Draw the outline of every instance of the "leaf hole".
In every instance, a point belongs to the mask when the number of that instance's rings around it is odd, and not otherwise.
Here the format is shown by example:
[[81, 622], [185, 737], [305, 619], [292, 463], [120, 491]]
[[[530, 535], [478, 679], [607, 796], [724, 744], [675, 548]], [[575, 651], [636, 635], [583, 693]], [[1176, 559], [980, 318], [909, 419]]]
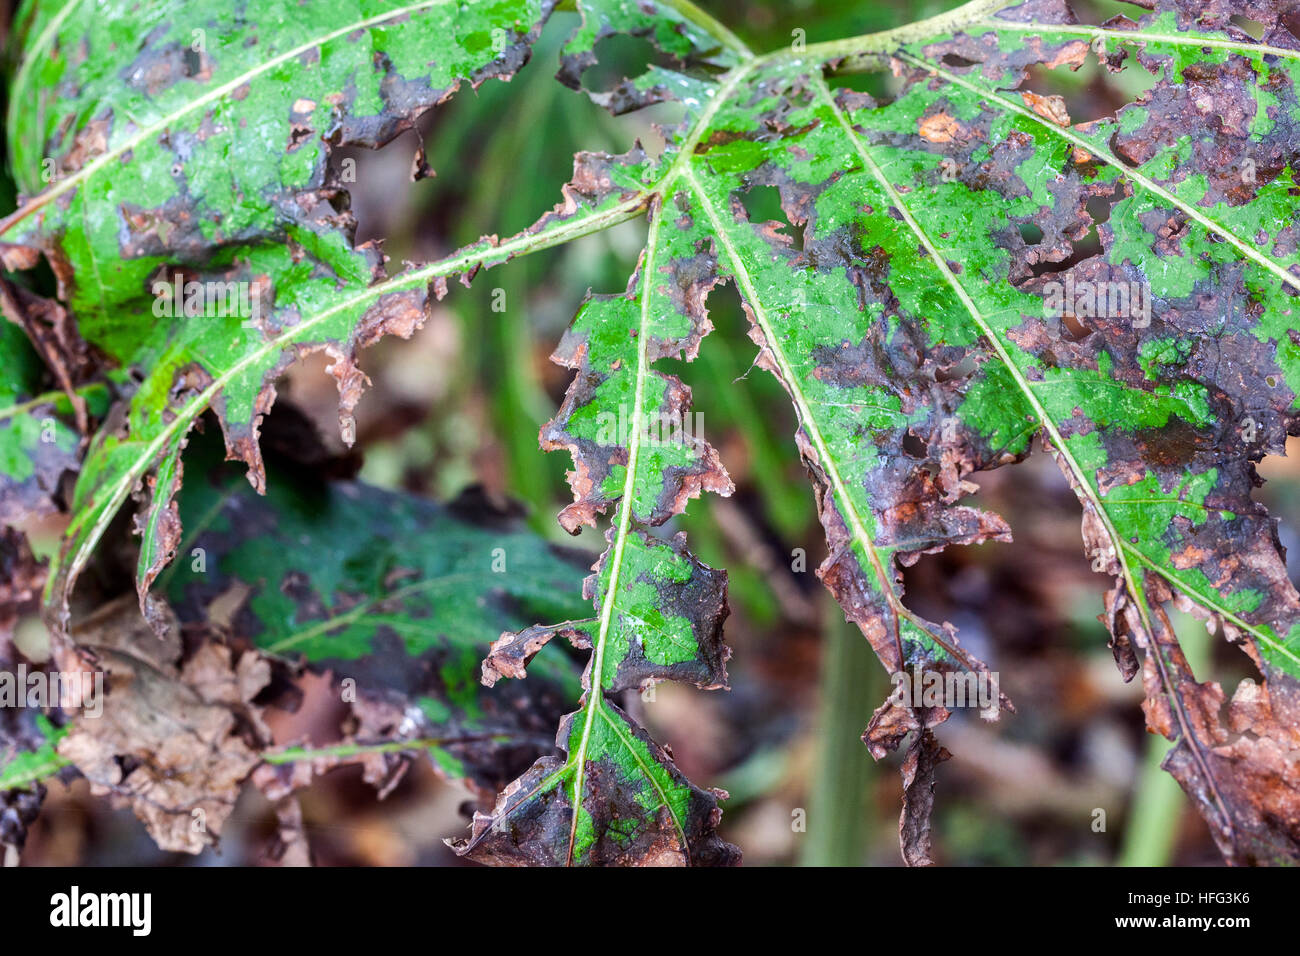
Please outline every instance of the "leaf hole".
[[1061, 328], [1063, 337], [1072, 342], [1079, 342], [1091, 335], [1093, 330], [1084, 325], [1078, 317], [1070, 312], [1066, 312], [1061, 318]]
[[1018, 227], [1022, 240], [1028, 245], [1038, 245], [1043, 240], [1044, 234], [1040, 227], [1032, 223], [1021, 223]]
[[975, 372], [979, 365], [979, 360], [975, 351], [969, 351], [958, 363], [946, 368], [940, 368], [935, 375], [936, 381], [943, 382], [965, 379]]
[[1265, 33], [1266, 25], [1259, 21], [1252, 20], [1238, 14], [1235, 14], [1230, 17], [1230, 22], [1246, 33], [1256, 41], [1260, 41]]
[[1085, 63], [1076, 70], [1063, 68], [1051, 69], [1041, 65], [1029, 67], [1024, 81], [1017, 87], [1017, 92], [1030, 92], [1043, 96], [1060, 96], [1071, 124], [1076, 125], [1112, 116], [1156, 85], [1157, 78], [1142, 68], [1125, 67], [1118, 73], [1111, 73], [1094, 57], [1089, 57]]
[[1116, 182], [1115, 186], [1110, 195], [1095, 195], [1089, 198], [1086, 203], [1086, 210], [1095, 224], [1105, 223], [1109, 220], [1113, 206], [1128, 195], [1122, 182]]
[[1114, 155], [1127, 167], [1131, 169], [1136, 168], [1140, 164], [1127, 154], [1123, 147], [1119, 142], [1118, 136], [1118, 132], [1112, 134], [1108, 142], [1108, 146]]
[[620, 33], [606, 37], [598, 42], [593, 51], [597, 61], [583, 71], [581, 83], [584, 89], [591, 92], [610, 92], [627, 79], [641, 76], [656, 59], [656, 50], [648, 39]]
[[910, 457], [920, 460], [924, 460], [928, 458], [928, 447], [926, 443], [910, 429], [905, 434], [902, 440], [902, 450]]
[[1051, 273], [1063, 273], [1085, 260], [1101, 254], [1102, 248], [1097, 228], [1093, 226], [1081, 240], [1073, 243], [1071, 254], [1063, 260], [1055, 262], [1047, 261], [1032, 264], [1030, 268], [1032, 273], [1035, 277]]
[[793, 249], [801, 252], [804, 247], [804, 226], [793, 224], [782, 207], [780, 193], [778, 187], [767, 185], [758, 185], [740, 193], [739, 197], [752, 224], [762, 227], [775, 223], [790, 241]]
[[873, 100], [877, 109], [886, 106], [896, 101], [901, 81], [890, 73], [881, 71], [849, 72], [828, 74], [825, 78], [828, 86], [833, 90], [846, 89], [865, 94]]
[[184, 72], [186, 77], [191, 78], [198, 76], [203, 72], [204, 66], [203, 62], [204, 58], [202, 52], [190, 49], [186, 49], [183, 54]]
[[944, 55], [941, 59], [941, 63], [946, 66], [956, 68], [967, 68], [979, 65], [977, 61], [970, 60], [957, 54], [951, 52]]

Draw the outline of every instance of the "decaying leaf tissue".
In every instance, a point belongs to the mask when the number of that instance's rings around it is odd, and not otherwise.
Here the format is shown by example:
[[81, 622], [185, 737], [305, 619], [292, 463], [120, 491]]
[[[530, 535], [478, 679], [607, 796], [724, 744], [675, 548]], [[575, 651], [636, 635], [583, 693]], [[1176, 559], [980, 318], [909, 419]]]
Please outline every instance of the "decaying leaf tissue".
[[649, 0], [358, 0], [338, 4], [25, 0], [9, 17], [0, 279], [0, 836], [8, 863], [156, 862], [228, 852], [245, 864], [749, 865], [1300, 864], [1300, 566], [1286, 563], [1300, 511], [1300, 475], [1287, 443], [1300, 427], [1300, 9], [1280, 0], [972, 0], [962, 6]]

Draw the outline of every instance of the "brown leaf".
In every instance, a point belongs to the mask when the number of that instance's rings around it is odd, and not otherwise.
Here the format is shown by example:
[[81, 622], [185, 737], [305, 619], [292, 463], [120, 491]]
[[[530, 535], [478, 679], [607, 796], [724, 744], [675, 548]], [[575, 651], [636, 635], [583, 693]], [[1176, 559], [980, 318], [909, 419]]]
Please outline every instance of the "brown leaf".
[[84, 708], [58, 750], [90, 780], [92, 793], [111, 796], [115, 804], [130, 806], [162, 849], [192, 853], [214, 844], [238, 797], [240, 786], [259, 761], [259, 749], [269, 738], [250, 699], [263, 687], [269, 674], [265, 661], [248, 652], [235, 661], [229, 648], [206, 641], [187, 659], [183, 659], [179, 627], [169, 610], [161, 639], [140, 615], [132, 596], [124, 596], [101, 609], [74, 631], [77, 648], [59, 647], [60, 668], [77, 673], [93, 663], [105, 676], [101, 716], [92, 705]]
[[927, 866], [933, 863], [931, 857], [930, 820], [934, 802], [935, 773], [938, 765], [951, 757], [950, 752], [938, 744], [933, 732], [927, 728], [920, 731], [909, 748], [903, 763], [904, 800], [899, 826], [901, 850], [904, 860], [908, 866]]
[[1242, 680], [1225, 708], [1225, 693], [1217, 682], [1197, 682], [1160, 605], [1154, 601], [1170, 595], [1158, 585], [1151, 588], [1153, 634], [1144, 627], [1140, 610], [1118, 586], [1108, 598], [1108, 608], [1118, 604], [1127, 632], [1144, 652], [1143, 681], [1148, 729], [1176, 742], [1162, 764], [1177, 780], [1205, 818], [1218, 847], [1228, 861], [1239, 865], [1290, 864], [1300, 858], [1300, 694], [1294, 682], [1282, 674], [1260, 684], [1250, 679]]

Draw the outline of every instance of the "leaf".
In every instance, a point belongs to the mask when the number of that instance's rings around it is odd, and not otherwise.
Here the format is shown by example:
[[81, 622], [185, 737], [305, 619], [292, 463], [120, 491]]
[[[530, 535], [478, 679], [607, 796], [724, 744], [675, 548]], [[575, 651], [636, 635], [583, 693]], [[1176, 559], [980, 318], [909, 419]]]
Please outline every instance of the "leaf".
[[[45, 715], [38, 714], [30, 721], [12, 720], [29, 725], [16, 733], [7, 727], [4, 734], [3, 762], [0, 762], [0, 792], [27, 789], [52, 776], [68, 763], [58, 755], [56, 747], [68, 733], [68, 728], [55, 728]], [[6, 723], [13, 719], [12, 711], [5, 714]], [[0, 837], [0, 842], [15, 842], [7, 837]], [[6, 815], [6, 825], [10, 822]], [[31, 823], [30, 818], [23, 823]]]
[[582, 307], [554, 358], [578, 372], [555, 419], [542, 429], [543, 447], [570, 449], [576, 467], [569, 477], [576, 501], [561, 513], [560, 523], [573, 533], [613, 505], [616, 511], [607, 551], [585, 589], [598, 611], [594, 619], [526, 630], [498, 641], [484, 665], [484, 682], [491, 684], [501, 675], [524, 676], [523, 666], [557, 630], [590, 653], [581, 708], [562, 723], [556, 740], [566, 759], [545, 757], [503, 792], [492, 815], [476, 815], [471, 837], [455, 845], [458, 853], [483, 862], [558, 865], [725, 865], [739, 862], [739, 851], [716, 836], [719, 791], [702, 791], [684, 778], [665, 751], [605, 695], [677, 678], [704, 688], [727, 687], [722, 622], [727, 613], [725, 575], [701, 564], [686, 552], [683, 534], [666, 543], [640, 529], [663, 523], [683, 510], [687, 499], [707, 489], [730, 495], [732, 487], [712, 447], [689, 428], [689, 391], [680, 380], [651, 368], [665, 356], [694, 355], [708, 326], [703, 313], [704, 298], [715, 281], [706, 239], [689, 217], [670, 222], [654, 212], [645, 254], [624, 295], [593, 297]]
[[41, 362], [20, 328], [7, 322], [0, 322], [0, 363], [4, 370], [0, 383], [0, 523], [13, 523], [25, 516], [52, 513], [57, 507], [55, 500], [63, 473], [76, 471], [79, 439], [76, 429], [64, 419], [72, 410], [66, 397], [60, 392], [42, 390], [43, 379]]
[[0, 845], [9, 845], [21, 850], [25, 843], [28, 830], [37, 818], [45, 796], [43, 781], [57, 774], [68, 762], [56, 753], [56, 747], [67, 732], [67, 728], [55, 728], [43, 714], [36, 713], [34, 719], [28, 719], [32, 712], [25, 709], [0, 710]]
[[[1003, 4], [981, 1], [889, 33], [740, 58], [721, 76], [690, 69], [691, 53], [669, 83], [663, 68], [637, 88], [672, 94], [686, 110], [662, 157], [647, 169], [639, 153], [622, 161], [652, 191], [646, 271], [672, 277], [690, 270], [692, 289], [733, 279], [750, 318], [761, 364], [782, 379], [799, 417], [798, 443], [813, 480], [831, 553], [818, 572], [893, 674], [907, 667], [987, 671], [958, 645], [952, 625], [924, 622], [903, 601], [900, 567], [948, 545], [1010, 539], [1002, 519], [957, 503], [975, 488], [968, 475], [1024, 458], [1036, 433], [1057, 459], [1082, 501], [1086, 550], [1118, 583], [1108, 613], [1117, 645], [1149, 650], [1151, 708], [1171, 716], [1151, 726], [1181, 741], [1170, 766], [1208, 819], [1230, 860], [1300, 859], [1294, 789], [1277, 790], [1266, 812], [1245, 796], [1223, 761], [1232, 738], [1197, 720], [1176, 666], [1156, 638], [1159, 604], [1176, 593], [1245, 647], [1267, 677], [1267, 705], [1251, 711], [1265, 740], [1288, 740], [1300, 660], [1300, 603], [1283, 566], [1273, 520], [1250, 498], [1257, 460], [1299, 431], [1300, 347], [1294, 314], [1300, 282], [1293, 160], [1297, 153], [1296, 42], [1271, 6], [1220, 3], [1194, 21], [1174, 3], [1159, 3], [1142, 21], [1080, 26], [1063, 3], [1035, 0], [998, 13]], [[1112, 116], [1072, 126], [1061, 102], [1034, 91], [1029, 67], [1077, 68], [1092, 54], [1116, 70], [1130, 54], [1157, 78], [1150, 93]], [[908, 861], [922, 862], [934, 758], [909, 758], [909, 799], [902, 826]], [[610, 500], [603, 461], [570, 440], [577, 465], [568, 524]], [[823, 69], [885, 66], [900, 78], [900, 94], [889, 104], [828, 83]], [[877, 756], [935, 723], [890, 699], [865, 737]], [[598, 396], [592, 414], [614, 410], [594, 345], [560, 349], [581, 371], [559, 423], [578, 397]], [[589, 1], [585, 21], [636, 34], [651, 8]], [[776, 188], [788, 223], [750, 222], [744, 200], [763, 188]], [[1257, 43], [1228, 22], [1233, 11], [1265, 23], [1265, 43]], [[637, 479], [626, 484], [623, 508], [653, 518]], [[663, 238], [692, 235], [694, 244], [655, 267]], [[1042, 230], [1037, 244], [1021, 238], [1021, 224]], [[1079, 251], [1092, 228], [1101, 252]], [[619, 511], [615, 548], [631, 524]]]
[[[303, 664], [355, 690], [346, 694], [356, 726], [345, 745], [371, 757], [371, 779], [388, 782], [406, 763], [394, 743], [426, 752], [441, 773], [493, 794], [550, 746], [553, 727], [578, 689], [576, 669], [563, 657], [539, 664], [536, 682], [487, 690], [478, 682], [478, 665], [494, 637], [540, 616], [582, 614], [580, 582], [590, 558], [552, 546], [518, 527], [517, 515], [493, 505], [479, 492], [469, 491], [446, 507], [351, 481], [322, 481], [318, 475], [283, 464], [270, 470], [267, 494], [259, 497], [233, 466], [222, 467], [215, 448], [199, 444], [186, 455], [193, 476], [179, 496], [180, 515], [188, 531], [181, 558], [167, 573], [164, 590], [182, 621], [212, 625], [233, 640], [247, 641], [270, 658]], [[281, 424], [267, 433], [271, 447], [283, 446], [287, 432]], [[271, 422], [286, 421], [281, 411]]]
[[[588, 595], [595, 594], [600, 618], [566, 624], [562, 630], [579, 646], [593, 650], [583, 681], [584, 693], [582, 709], [562, 720], [556, 741], [566, 758], [544, 757], [503, 791], [492, 814], [476, 814], [470, 838], [453, 844], [458, 853], [480, 862], [513, 865], [731, 865], [740, 862], [739, 850], [715, 836], [724, 791], [699, 789], [680, 774], [669, 753], [606, 696], [670, 679], [684, 680], [703, 688], [726, 687], [725, 663], [731, 652], [721, 642], [722, 621], [727, 612], [725, 574], [706, 567], [685, 552], [683, 535], [667, 543], [627, 528], [610, 531], [611, 546], [588, 584]], [[493, 683], [501, 672], [523, 678], [523, 667], [503, 667], [502, 658], [519, 658], [517, 647], [523, 645], [529, 659], [551, 635], [536, 627], [517, 635], [504, 635], [484, 664], [484, 683]], [[599, 689], [592, 690], [593, 673], [599, 675]]]
[[677, 97], [678, 71], [701, 75], [738, 66], [742, 57], [752, 55], [739, 38], [690, 4], [664, 3], [624, 0], [583, 0], [577, 5], [582, 17], [581, 25], [568, 40], [561, 52], [561, 68], [556, 78], [573, 89], [582, 89], [583, 72], [597, 63], [596, 47], [602, 40], [615, 35], [642, 37], [669, 60], [669, 66], [650, 65], [640, 77], [626, 78], [610, 91], [591, 91], [591, 99], [618, 114]]
[[[88, 454], [72, 503], [74, 516], [48, 590], [56, 624], [66, 629], [68, 595], [110, 521], [130, 493], [142, 489], [141, 554], [137, 583], [142, 611], [160, 621], [147, 591], [177, 544], [180, 530], [171, 498], [181, 483], [180, 456], [189, 427], [208, 406], [216, 408], [230, 455], [246, 462], [254, 485], [264, 484], [257, 437], [260, 420], [274, 401], [274, 378], [295, 359], [312, 351], [327, 350], [340, 391], [340, 425], [349, 444], [354, 430], [350, 414], [367, 379], [356, 364], [359, 351], [387, 333], [409, 336], [423, 321], [427, 286], [497, 253], [495, 240], [483, 242], [482, 254], [387, 281], [378, 250], [353, 247], [344, 190], [328, 173], [327, 154], [333, 144], [383, 145], [461, 85], [513, 74], [550, 11], [550, 0], [499, 0], [463, 8], [446, 0], [409, 4], [367, 0], [323, 9], [266, 1], [207, 12], [200, 21], [179, 2], [97, 8], [93, 30], [72, 2], [53, 15], [39, 5], [25, 12], [24, 59], [14, 79], [13, 104], [32, 90], [37, 105], [12, 116], [8, 131], [16, 179], [29, 194], [40, 189], [42, 164], [55, 180], [0, 223], [3, 241], [40, 247], [54, 266], [82, 337], [111, 360], [141, 375], [128, 403], [99, 434]], [[165, 321], [124, 321], [122, 316], [151, 314]]]
[[45, 4], [30, 4], [21, 21], [22, 63], [14, 77], [8, 125], [13, 174], [20, 191], [31, 197], [0, 225], [6, 240], [40, 245], [52, 259], [85, 335], [114, 356], [129, 360], [141, 349], [142, 324], [114, 321], [114, 308], [139, 300], [160, 264], [204, 265], [221, 249], [289, 237], [291, 225], [316, 222], [327, 183], [327, 151], [337, 145], [381, 146], [412, 126], [419, 114], [448, 98], [466, 81], [475, 87], [491, 76], [509, 76], [526, 61], [529, 46], [550, 10], [550, 0], [498, 0], [466, 7], [448, 0], [364, 0], [321, 6], [274, 2], [208, 7], [200, 15], [178, 0], [139, 5], [123, 2], [96, 5], [93, 19], [84, 15], [87, 5], [73, 0], [51, 15]]
[[[739, 862], [739, 851], [713, 833], [722, 813], [717, 807], [718, 791], [703, 791], [693, 786], [678, 772], [669, 755], [622, 711], [608, 700], [565, 718], [556, 741], [568, 754], [565, 759], [545, 757], [504, 790], [492, 815], [476, 813], [470, 838], [452, 845], [457, 852], [477, 861], [501, 865], [564, 865], [579, 862], [592, 865], [732, 865]], [[582, 795], [575, 811], [575, 792]]]
[[929, 865], [933, 862], [930, 858], [930, 819], [934, 802], [935, 773], [937, 766], [952, 755], [938, 743], [932, 730], [925, 728], [916, 734], [906, 754], [902, 768], [904, 790], [903, 805], [899, 828], [904, 861], [910, 866]]
[[58, 670], [72, 674], [93, 670], [103, 674], [103, 694], [97, 690], [58, 745], [58, 753], [88, 778], [93, 795], [110, 796], [115, 804], [131, 807], [161, 849], [195, 854], [216, 843], [226, 819], [232, 813], [243, 781], [260, 762], [259, 752], [271, 738], [252, 700], [270, 680], [270, 666], [254, 652], [235, 656], [228, 647], [207, 640], [183, 659], [179, 623], [174, 616], [165, 617], [161, 633], [141, 619], [129, 595], [105, 605], [83, 622], [74, 634], [75, 648], [61, 642], [55, 646]]
[[[926, 622], [904, 604], [900, 568], [948, 545], [1009, 539], [1003, 519], [961, 504], [974, 473], [1023, 459], [1037, 434], [1076, 488], [1093, 567], [1115, 578], [1105, 617], [1124, 674], [1131, 677], [1142, 649], [1149, 726], [1179, 741], [1169, 765], [1205, 815], [1228, 859], [1245, 862], [1300, 859], [1297, 803], [1288, 770], [1300, 666], [1300, 600], [1285, 573], [1273, 521], [1251, 497], [1257, 460], [1298, 432], [1300, 243], [1294, 203], [1299, 47], [1275, 4], [1221, 0], [1202, 10], [1160, 0], [1140, 19], [1081, 25], [1061, 0], [978, 1], [899, 30], [758, 55], [689, 3], [579, 0], [582, 25], [564, 48], [561, 79], [578, 86], [604, 38], [620, 33], [649, 38], [661, 56], [640, 76], [593, 95], [615, 111], [672, 98], [683, 110], [661, 156], [580, 154], [562, 203], [529, 230], [503, 242], [491, 236], [442, 261], [385, 279], [374, 249], [353, 249], [330, 182], [262, 197], [275, 211], [249, 220], [260, 244], [216, 243], [179, 275], [248, 283], [268, 305], [255, 322], [112, 323], [73, 290], [83, 335], [118, 361], [150, 370], [128, 409], [97, 440], [78, 486], [72, 527], [49, 592], [57, 611], [120, 503], [144, 478], [140, 602], [182, 534], [173, 504], [187, 429], [209, 404], [219, 413], [230, 455], [245, 461], [260, 491], [259, 421], [274, 399], [273, 375], [297, 353], [325, 348], [339, 383], [344, 436], [363, 383], [356, 350], [390, 330], [409, 335], [448, 279], [648, 213], [647, 248], [625, 294], [590, 298], [556, 355], [578, 374], [544, 441], [572, 452], [574, 502], [561, 517], [571, 531], [613, 510], [608, 551], [588, 589], [596, 616], [527, 628], [496, 643], [483, 676], [519, 675], [554, 633], [591, 648], [585, 694], [558, 737], [566, 756], [544, 758], [509, 788], [459, 851], [496, 862], [732, 862], [734, 852], [716, 838], [716, 797], [691, 785], [607, 695], [676, 674], [706, 686], [725, 685], [721, 629], [718, 577], [673, 541], [647, 536], [701, 491], [730, 488], [715, 452], [698, 436], [666, 442], [646, 426], [690, 409], [685, 386], [651, 366], [665, 356], [692, 358], [709, 328], [703, 300], [718, 282], [733, 280], [749, 315], [759, 360], [789, 391], [830, 552], [819, 573], [889, 669], [988, 671], [961, 648], [951, 624]], [[891, 697], [869, 725], [865, 740], [877, 756], [912, 735], [901, 833], [908, 862], [925, 862], [936, 743], [930, 731], [947, 711], [917, 712]], [[1191, 604], [1256, 661], [1266, 680], [1241, 688], [1221, 717], [1214, 688], [1189, 676], [1161, 619], [1168, 600]], [[1033, 88], [1043, 70], [1081, 67], [1091, 55], [1112, 71], [1134, 60], [1155, 78], [1152, 90], [1114, 115], [1074, 124], [1062, 99]], [[98, 149], [93, 116], [56, 137], [66, 168], [91, 170], [56, 194], [88, 204], [93, 171], [76, 150]], [[837, 86], [840, 71], [890, 68], [899, 94], [887, 103]], [[21, 232], [29, 215], [50, 226], [62, 215], [48, 193], [2, 225], [5, 241], [55, 240]], [[113, 281], [139, 298], [163, 258], [144, 248]], [[751, 222], [745, 200], [775, 188], [787, 223]], [[1232, 25], [1233, 14], [1264, 24], [1262, 43]], [[1263, 795], [1242, 790], [1241, 780], [1282, 778]], [[64, 27], [39, 18], [29, 31], [51, 37]], [[674, 612], [661, 622], [641, 613], [650, 607]]]

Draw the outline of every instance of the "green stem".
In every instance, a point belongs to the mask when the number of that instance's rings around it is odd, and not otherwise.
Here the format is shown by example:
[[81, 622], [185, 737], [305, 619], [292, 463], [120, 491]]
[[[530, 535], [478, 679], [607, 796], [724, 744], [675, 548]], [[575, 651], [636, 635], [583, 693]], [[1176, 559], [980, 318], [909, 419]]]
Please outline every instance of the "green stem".
[[[1143, 763], [1135, 789], [1131, 810], [1116, 864], [1122, 866], [1165, 866], [1169, 863], [1188, 802], [1184, 793], [1174, 778], [1162, 769], [1162, 762], [1173, 744], [1161, 735], [1149, 734]], [[1188, 615], [1178, 614], [1174, 619], [1175, 634], [1193, 672], [1203, 675], [1209, 670], [1210, 640], [1205, 626]]]
[[507, 734], [459, 736], [388, 741], [380, 743], [354, 743], [330, 745], [319, 747], [288, 747], [281, 750], [264, 752], [260, 759], [269, 764], [283, 764], [322, 758], [344, 758], [371, 754], [394, 753], [425, 750], [461, 743], [485, 741], [503, 741], [513, 739]]
[[821, 704], [818, 732], [818, 754], [808, 801], [807, 828], [798, 862], [805, 866], [862, 866], [872, 822], [870, 791], [877, 770], [860, 737], [871, 716], [873, 703], [886, 695], [884, 675], [860, 630], [845, 620], [843, 610], [828, 596], [825, 601], [826, 619], [820, 686]]
[[[0, 409], [0, 422], [12, 418], [44, 405], [55, 405], [59, 411], [65, 413], [71, 410], [71, 404], [68, 400], [67, 393], [61, 390], [52, 390], [36, 396], [26, 401]], [[93, 383], [76, 388], [76, 393], [84, 397], [100, 391], [107, 393], [107, 386], [102, 383]]]
[[[891, 52], [903, 44], [944, 34], [958, 32], [964, 27], [983, 21], [988, 16], [1012, 5], [1012, 0], [970, 0], [970, 2], [938, 15], [888, 30], [831, 41], [809, 44], [798, 56], [817, 61], [826, 61], [849, 56], [873, 56]], [[766, 54], [764, 59], [790, 55], [786, 50]]]
[[754, 55], [747, 45], [727, 27], [690, 0], [668, 0], [666, 5], [674, 9], [686, 19], [718, 40], [723, 45], [731, 49], [745, 59], [752, 59]]

